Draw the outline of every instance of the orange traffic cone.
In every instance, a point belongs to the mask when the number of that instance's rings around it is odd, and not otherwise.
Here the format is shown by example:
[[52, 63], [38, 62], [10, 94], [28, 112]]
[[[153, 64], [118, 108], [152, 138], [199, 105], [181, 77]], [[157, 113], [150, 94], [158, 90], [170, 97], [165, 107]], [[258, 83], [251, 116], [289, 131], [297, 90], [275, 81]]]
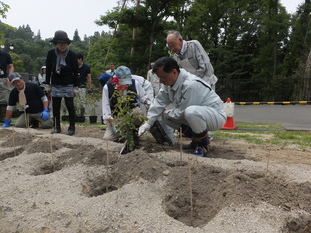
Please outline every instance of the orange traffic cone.
[[226, 102], [225, 104], [224, 102], [224, 108], [227, 116], [227, 120], [223, 127], [221, 128], [223, 129], [234, 130], [238, 128], [234, 126], [234, 121], [233, 117], [234, 111], [234, 103], [232, 103], [230, 98], [228, 98]]

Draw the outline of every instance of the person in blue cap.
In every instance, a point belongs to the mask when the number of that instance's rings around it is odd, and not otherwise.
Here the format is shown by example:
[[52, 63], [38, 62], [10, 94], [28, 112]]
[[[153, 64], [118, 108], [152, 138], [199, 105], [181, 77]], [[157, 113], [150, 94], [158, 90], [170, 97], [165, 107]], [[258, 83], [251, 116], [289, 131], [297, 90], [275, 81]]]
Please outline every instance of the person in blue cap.
[[98, 79], [101, 85], [101, 91], [105, 85], [108, 81], [112, 79], [111, 75], [105, 72], [98, 78]]
[[[129, 104], [130, 108], [133, 112], [133, 119], [136, 119], [134, 115], [143, 115], [142, 110], [137, 106], [138, 101], [142, 103], [146, 104], [150, 102], [143, 88], [140, 83], [133, 79], [131, 72], [129, 68], [125, 66], [119, 66], [116, 70], [112, 82], [107, 82], [103, 88], [102, 97], [102, 106], [103, 120], [106, 125], [107, 123], [107, 128], [105, 133], [104, 138], [111, 141], [118, 141], [119, 139], [116, 133], [115, 123], [115, 119], [113, 119], [117, 117], [116, 107], [119, 100], [118, 96], [114, 95], [115, 91], [118, 90], [127, 96], [133, 97]], [[137, 127], [137, 129], [141, 125], [142, 121], [138, 121], [134, 123]], [[135, 134], [137, 135], [137, 130]]]

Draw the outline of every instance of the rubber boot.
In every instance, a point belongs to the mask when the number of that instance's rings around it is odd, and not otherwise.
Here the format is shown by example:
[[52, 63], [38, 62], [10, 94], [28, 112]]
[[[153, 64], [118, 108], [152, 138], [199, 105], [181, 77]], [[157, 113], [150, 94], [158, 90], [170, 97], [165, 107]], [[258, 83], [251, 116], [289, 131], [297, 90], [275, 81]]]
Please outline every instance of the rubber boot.
[[194, 155], [200, 156], [203, 157], [207, 157], [208, 152], [209, 150], [208, 148], [209, 144], [209, 140], [207, 132], [207, 130], [206, 130], [201, 133], [197, 134], [194, 133], [194, 142], [195, 142], [197, 146], [195, 150], [191, 153]]
[[51, 132], [52, 134], [57, 133], [61, 133], [60, 118], [54, 117], [54, 128]]
[[0, 122], [3, 123], [5, 122], [6, 116], [6, 106], [8, 105], [5, 105], [1, 104], [0, 107]]
[[75, 134], [75, 126], [74, 125], [70, 125], [68, 128], [67, 135], [71, 136]]
[[67, 135], [71, 136], [75, 134], [75, 122], [76, 116], [75, 111], [69, 110], [69, 126], [67, 131]]
[[184, 145], [183, 144], [183, 149], [187, 150], [191, 149], [195, 149], [196, 148], [196, 144], [193, 137], [194, 135], [194, 134], [192, 130], [189, 126], [183, 125], [181, 125], [183, 135], [185, 135], [187, 137], [192, 139], [192, 142], [190, 144]]

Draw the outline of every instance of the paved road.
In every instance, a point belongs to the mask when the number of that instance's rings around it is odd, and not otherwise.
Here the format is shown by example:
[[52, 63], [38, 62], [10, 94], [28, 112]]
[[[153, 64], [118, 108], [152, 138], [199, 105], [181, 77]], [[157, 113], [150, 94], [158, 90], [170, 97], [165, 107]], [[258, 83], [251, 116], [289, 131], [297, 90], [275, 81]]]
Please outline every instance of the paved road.
[[306, 130], [311, 131], [311, 105], [235, 105], [234, 110], [234, 121], [250, 122], [267, 123], [279, 123], [284, 125], [287, 130]]

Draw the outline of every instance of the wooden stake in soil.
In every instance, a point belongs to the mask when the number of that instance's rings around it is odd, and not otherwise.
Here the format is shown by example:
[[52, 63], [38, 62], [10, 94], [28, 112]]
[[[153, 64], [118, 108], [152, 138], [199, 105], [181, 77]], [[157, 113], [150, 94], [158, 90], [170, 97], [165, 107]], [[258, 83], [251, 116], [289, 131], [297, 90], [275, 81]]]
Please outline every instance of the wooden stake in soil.
[[269, 152], [267, 160], [266, 174], [267, 176], [269, 171], [269, 166], [270, 154], [271, 150], [269, 150]]
[[182, 147], [182, 129], [180, 126], [180, 161], [182, 161], [183, 154]]
[[106, 193], [108, 193], [108, 184], [109, 170], [109, 155], [108, 151], [109, 153], [108, 147], [109, 149], [108, 144], [108, 140], [106, 140], [106, 162], [107, 176], [106, 189]]
[[14, 152], [14, 156], [18, 155], [16, 153], [15, 137], [15, 130], [13, 127], [12, 133], [12, 137]]
[[52, 140], [50, 140], [50, 149], [52, 157], [52, 162], [53, 172], [55, 172], [55, 156], [53, 152], [52, 145], [53, 147]]
[[[52, 157], [52, 162], [53, 172], [55, 172], [55, 156], [53, 152], [53, 146], [52, 148], [53, 144], [52, 142], [54, 138], [54, 133], [53, 133], [50, 139], [50, 150]], [[54, 129], [56, 129], [56, 121], [54, 117]]]
[[193, 216], [193, 203], [192, 188], [192, 182], [191, 169], [191, 165], [190, 156], [188, 153], [188, 172], [189, 182], [189, 186], [190, 202], [190, 220], [192, 226]]
[[24, 109], [25, 123], [27, 127], [28, 131], [28, 135], [30, 132], [29, 127], [30, 129], [29, 124], [29, 117], [27, 117], [26, 109]]

